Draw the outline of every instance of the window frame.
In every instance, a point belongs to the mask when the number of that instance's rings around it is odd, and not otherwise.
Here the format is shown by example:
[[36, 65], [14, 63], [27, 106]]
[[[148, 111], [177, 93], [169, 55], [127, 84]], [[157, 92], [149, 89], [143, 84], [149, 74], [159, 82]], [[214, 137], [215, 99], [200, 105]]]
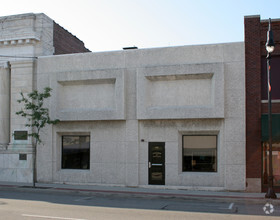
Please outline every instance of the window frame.
[[[214, 173], [218, 173], [218, 142], [218, 134], [214, 134], [208, 133], [210, 134], [205, 133], [207, 134], [182, 134], [182, 152], [181, 159], [182, 157], [182, 163], [181, 172], [184, 173], [205, 173], [209, 174]], [[216, 149], [215, 160], [216, 160], [215, 167], [215, 171], [203, 171], [205, 170], [200, 171], [196, 170], [194, 171], [188, 170], [184, 171], [183, 168], [184, 170], [184, 137], [186, 136], [215, 136], [216, 138], [216, 146], [215, 151]]]

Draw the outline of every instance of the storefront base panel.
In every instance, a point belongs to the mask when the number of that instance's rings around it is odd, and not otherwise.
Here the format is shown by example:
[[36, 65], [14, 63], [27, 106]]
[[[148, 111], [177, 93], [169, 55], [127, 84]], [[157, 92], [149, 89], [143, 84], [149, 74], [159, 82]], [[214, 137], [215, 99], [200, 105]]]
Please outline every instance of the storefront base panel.
[[247, 185], [246, 190], [248, 192], [261, 192], [261, 178], [247, 178], [246, 181], [246, 187]]

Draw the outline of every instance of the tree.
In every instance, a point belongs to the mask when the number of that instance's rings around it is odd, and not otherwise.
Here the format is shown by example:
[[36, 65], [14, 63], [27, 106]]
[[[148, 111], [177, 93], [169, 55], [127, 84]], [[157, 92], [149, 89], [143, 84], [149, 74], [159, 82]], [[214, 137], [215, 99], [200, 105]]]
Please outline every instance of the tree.
[[52, 89], [48, 87], [46, 87], [42, 93], [41, 93], [36, 90], [32, 92], [27, 94], [27, 98], [21, 91], [20, 96], [21, 94], [21, 99], [17, 100], [19, 104], [20, 103], [23, 103], [24, 107], [19, 111], [15, 113], [27, 119], [28, 121], [29, 122], [24, 125], [31, 128], [31, 132], [27, 135], [34, 138], [32, 142], [34, 148], [33, 167], [33, 187], [35, 187], [36, 177], [37, 177], [36, 160], [37, 145], [42, 142], [40, 138], [40, 133], [41, 129], [45, 127], [48, 124], [56, 124], [60, 121], [58, 119], [52, 120], [50, 118], [49, 113], [49, 109], [43, 107], [45, 98], [46, 99], [48, 98], [52, 95], [50, 94]]

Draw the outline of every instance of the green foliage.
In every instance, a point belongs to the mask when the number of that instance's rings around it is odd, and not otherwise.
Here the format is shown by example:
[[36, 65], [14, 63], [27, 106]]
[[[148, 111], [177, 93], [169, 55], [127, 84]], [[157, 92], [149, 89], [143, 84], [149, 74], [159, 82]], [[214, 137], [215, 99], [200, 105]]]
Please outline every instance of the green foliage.
[[46, 124], [55, 124], [59, 122], [58, 118], [55, 120], [51, 120], [49, 116], [49, 109], [43, 107], [45, 98], [46, 99], [48, 98], [52, 95], [50, 94], [52, 89], [48, 87], [46, 87], [42, 93], [40, 93], [36, 90], [30, 93], [25, 97], [22, 92], [20, 93], [21, 97], [21, 99], [17, 100], [19, 103], [23, 103], [24, 107], [20, 111], [16, 112], [17, 115], [21, 115], [22, 117], [27, 118], [28, 122], [27, 124], [24, 124], [28, 127], [32, 127], [32, 133], [28, 134], [30, 136], [34, 137], [36, 141], [35, 147], [38, 143], [42, 142], [41, 141], [40, 136], [40, 132], [41, 128], [45, 127]]

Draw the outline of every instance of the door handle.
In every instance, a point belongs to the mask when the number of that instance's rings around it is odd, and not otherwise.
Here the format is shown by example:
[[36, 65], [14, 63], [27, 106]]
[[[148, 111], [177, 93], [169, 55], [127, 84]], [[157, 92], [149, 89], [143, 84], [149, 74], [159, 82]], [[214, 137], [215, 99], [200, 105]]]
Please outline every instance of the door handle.
[[163, 164], [153, 163], [149, 162], [148, 166], [149, 166], [150, 169], [151, 167], [152, 166], [163, 166]]

